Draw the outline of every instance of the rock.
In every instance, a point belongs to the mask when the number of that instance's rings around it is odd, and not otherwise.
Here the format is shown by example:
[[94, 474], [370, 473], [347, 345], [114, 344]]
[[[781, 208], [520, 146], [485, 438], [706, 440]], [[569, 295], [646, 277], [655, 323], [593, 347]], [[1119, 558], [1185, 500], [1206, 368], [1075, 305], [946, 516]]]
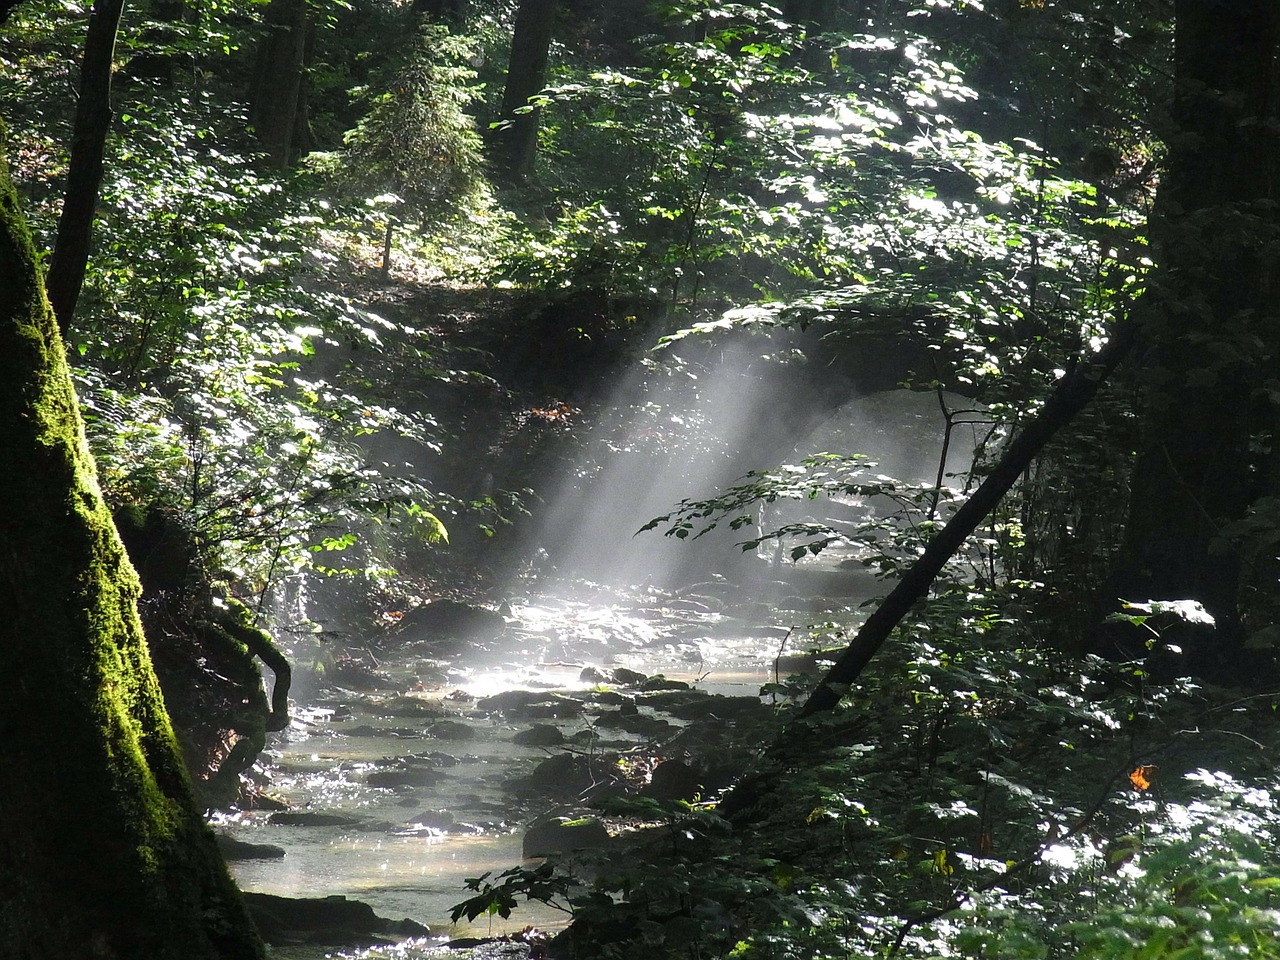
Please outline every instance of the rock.
[[723, 720], [736, 720], [755, 715], [765, 715], [770, 709], [757, 697], [751, 696], [733, 697], [709, 694], [698, 690], [666, 691], [649, 694], [640, 698], [640, 704], [685, 720], [697, 720], [712, 717]]
[[518, 717], [537, 718], [557, 718], [577, 716], [583, 711], [583, 703], [546, 691], [511, 690], [477, 701], [476, 709], [488, 713], [500, 713]]
[[300, 826], [309, 827], [338, 827], [355, 826], [360, 822], [357, 818], [341, 815], [301, 811], [296, 812], [280, 812], [272, 814], [268, 819], [269, 823], [276, 825]]
[[431, 933], [428, 927], [411, 920], [392, 921], [377, 916], [370, 905], [341, 896], [297, 899], [245, 891], [244, 900], [260, 933], [267, 942], [276, 945], [310, 943], [334, 946], [369, 946], [389, 943], [385, 936], [421, 936]]
[[688, 682], [667, 679], [664, 675], [659, 674], [647, 678], [638, 686], [642, 692], [647, 692], [671, 690], [688, 690], [692, 689]]
[[524, 836], [522, 848], [524, 859], [561, 855], [588, 849], [599, 849], [608, 843], [610, 836], [604, 825], [597, 819], [588, 817], [575, 820], [557, 818], [532, 825]]
[[443, 810], [426, 810], [407, 820], [410, 825], [418, 825], [432, 830], [447, 831], [457, 826], [457, 821], [450, 812]]
[[524, 711], [524, 716], [531, 719], [561, 719], [579, 716], [584, 710], [584, 704], [580, 701], [561, 696], [555, 695], [543, 702], [532, 704]]
[[579, 678], [581, 682], [597, 684], [609, 682], [606, 676], [602, 671], [594, 667], [588, 666], [581, 671]]
[[646, 675], [626, 668], [619, 667], [613, 670], [611, 674], [612, 682], [619, 685], [626, 686], [638, 686], [648, 679]]
[[546, 747], [557, 746], [563, 743], [565, 739], [563, 734], [558, 728], [547, 725], [535, 725], [527, 729], [516, 733], [511, 740], [515, 744], [525, 746]]
[[374, 705], [374, 709], [380, 714], [388, 716], [404, 718], [411, 717], [419, 718], [424, 717], [437, 717], [441, 715], [440, 709], [435, 704], [414, 696], [395, 696]]
[[476, 732], [474, 728], [464, 722], [453, 720], [440, 720], [427, 728], [426, 732], [428, 736], [438, 739], [451, 740], [470, 740], [475, 738]]
[[507, 626], [505, 617], [500, 613], [489, 608], [451, 599], [439, 599], [410, 611], [400, 622], [395, 631], [397, 637], [406, 641], [448, 639], [469, 639], [475, 637], [492, 638], [504, 632]]
[[564, 753], [551, 756], [537, 765], [529, 776], [512, 782], [515, 787], [522, 787], [535, 793], [560, 797], [575, 797], [601, 780], [607, 779], [607, 763], [601, 759], [597, 764], [601, 769], [594, 772], [587, 758], [574, 754]]
[[285, 848], [270, 844], [259, 844], [243, 841], [221, 834], [216, 834], [217, 845], [224, 859], [228, 861], [242, 861], [260, 859], [280, 859], [286, 856]]
[[422, 768], [414, 769], [406, 768], [373, 771], [366, 778], [366, 782], [369, 786], [395, 789], [403, 787], [429, 787], [447, 779], [447, 775], [431, 768]]
[[635, 711], [629, 712], [624, 709], [614, 712], [601, 713], [596, 720], [596, 725], [603, 729], [619, 730], [647, 738], [663, 737], [671, 732], [674, 726], [664, 719]]
[[657, 765], [654, 769], [649, 783], [640, 791], [641, 795], [658, 800], [673, 801], [689, 801], [700, 795], [703, 789], [700, 775], [682, 761], [667, 760]]

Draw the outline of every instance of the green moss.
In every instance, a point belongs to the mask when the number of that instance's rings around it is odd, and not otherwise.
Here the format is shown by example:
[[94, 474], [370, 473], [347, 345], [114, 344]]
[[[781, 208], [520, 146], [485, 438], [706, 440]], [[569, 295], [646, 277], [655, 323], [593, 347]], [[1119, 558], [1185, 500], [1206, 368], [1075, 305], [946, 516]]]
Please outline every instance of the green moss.
[[0, 446], [9, 457], [0, 477], [0, 734], [9, 768], [0, 780], [0, 804], [10, 825], [0, 836], [0, 956], [29, 958], [95, 956], [151, 960], [258, 960], [263, 952], [242, 903], [196, 809], [142, 634], [136, 604], [140, 591], [96, 482], [58, 329], [44, 294], [31, 241], [6, 166], [0, 160]]

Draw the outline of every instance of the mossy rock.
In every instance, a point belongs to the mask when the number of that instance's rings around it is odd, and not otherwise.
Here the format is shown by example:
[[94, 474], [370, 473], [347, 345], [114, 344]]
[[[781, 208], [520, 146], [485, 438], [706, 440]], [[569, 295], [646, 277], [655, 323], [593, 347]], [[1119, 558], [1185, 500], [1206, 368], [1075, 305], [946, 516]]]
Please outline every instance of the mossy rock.
[[532, 825], [525, 834], [522, 845], [522, 854], [525, 859], [562, 855], [606, 846], [610, 839], [610, 834], [602, 822], [591, 816], [578, 819], [557, 818]]

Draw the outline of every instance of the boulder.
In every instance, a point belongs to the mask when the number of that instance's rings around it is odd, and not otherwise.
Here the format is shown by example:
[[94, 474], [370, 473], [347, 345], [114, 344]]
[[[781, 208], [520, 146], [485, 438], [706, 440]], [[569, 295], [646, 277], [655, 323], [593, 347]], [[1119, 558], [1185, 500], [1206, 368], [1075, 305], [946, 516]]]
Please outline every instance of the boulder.
[[274, 825], [303, 826], [308, 827], [337, 827], [356, 826], [360, 821], [356, 818], [344, 815], [302, 811], [294, 812], [278, 812], [273, 814], [268, 818], [268, 822]]
[[409, 642], [420, 640], [431, 640], [468, 639], [474, 637], [492, 638], [502, 633], [506, 628], [506, 619], [499, 611], [466, 602], [446, 598], [427, 603], [409, 612], [402, 618], [395, 631], [397, 638]]
[[524, 859], [561, 855], [588, 849], [599, 849], [608, 843], [610, 836], [603, 823], [593, 817], [574, 819], [555, 818], [532, 825], [524, 836], [522, 847]]
[[260, 859], [280, 859], [286, 856], [285, 848], [270, 844], [257, 844], [244, 841], [222, 834], [216, 834], [216, 841], [223, 858], [228, 861], [242, 861]]
[[446, 719], [438, 721], [427, 728], [426, 732], [428, 736], [438, 739], [451, 740], [470, 740], [475, 738], [476, 732], [472, 726], [460, 721]]
[[563, 734], [558, 728], [548, 725], [539, 724], [518, 732], [513, 736], [512, 741], [516, 745], [540, 747], [560, 746], [566, 740]]
[[407, 919], [396, 921], [378, 917], [370, 905], [341, 896], [318, 898], [291, 898], [252, 892], [244, 892], [245, 902], [263, 939], [274, 945], [308, 943], [347, 947], [368, 946], [391, 943], [387, 936], [424, 936], [431, 932], [426, 926]]

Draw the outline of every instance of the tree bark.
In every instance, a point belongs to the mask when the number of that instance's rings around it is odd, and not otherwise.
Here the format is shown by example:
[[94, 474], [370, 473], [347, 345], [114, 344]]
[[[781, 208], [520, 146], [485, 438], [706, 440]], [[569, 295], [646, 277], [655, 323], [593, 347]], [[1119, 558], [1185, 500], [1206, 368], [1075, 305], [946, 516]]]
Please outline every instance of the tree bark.
[[1280, 326], [1271, 253], [1280, 234], [1276, 203], [1280, 198], [1280, 68], [1280, 6], [1270, 0], [1181, 0], [1175, 6], [1176, 89], [1168, 166], [1161, 183], [1158, 216], [1152, 230], [1160, 270], [1151, 294], [1155, 308], [1140, 334], [1148, 364], [1144, 442], [1132, 477], [1129, 519], [1111, 590], [1127, 600], [1198, 599], [1217, 620], [1212, 643], [1183, 644], [1188, 669], [1202, 673], [1226, 666], [1245, 638], [1239, 610], [1243, 560], [1225, 527], [1242, 518], [1258, 495], [1279, 492], [1256, 451], [1275, 445], [1276, 402], [1259, 398], [1280, 354]]
[[63, 334], [68, 333], [83, 284], [90, 250], [93, 222], [103, 176], [105, 143], [113, 116], [110, 100], [116, 36], [125, 0], [96, 0], [89, 18], [70, 153], [66, 190], [47, 280], [48, 296]]
[[502, 110], [504, 126], [500, 129], [498, 141], [504, 173], [511, 182], [524, 182], [532, 173], [536, 153], [539, 118], [539, 107], [523, 110], [545, 85], [557, 0], [521, 0], [516, 15]]
[[299, 116], [301, 105], [304, 101], [303, 90], [309, 21], [308, 0], [272, 0], [264, 15], [267, 32], [258, 50], [255, 78], [251, 97], [250, 122], [271, 166], [284, 169], [293, 160], [297, 151], [297, 133], [304, 119]]
[[136, 960], [262, 960], [262, 947], [207, 828], [197, 811], [142, 634], [135, 603], [140, 589], [99, 490], [56, 322], [46, 298], [27, 227], [5, 164], [0, 158], [0, 445], [8, 458], [0, 480], [0, 730], [7, 772], [0, 780], [0, 809], [8, 826], [0, 835], [0, 956], [35, 960], [87, 956]]

